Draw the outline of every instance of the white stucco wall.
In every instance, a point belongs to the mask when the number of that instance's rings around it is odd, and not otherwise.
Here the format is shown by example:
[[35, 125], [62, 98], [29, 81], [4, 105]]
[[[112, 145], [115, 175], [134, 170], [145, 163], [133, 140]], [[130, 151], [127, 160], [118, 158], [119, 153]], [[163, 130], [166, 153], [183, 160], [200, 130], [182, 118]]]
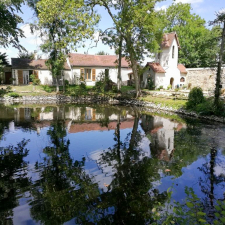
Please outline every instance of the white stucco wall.
[[52, 76], [50, 71], [48, 70], [39, 70], [38, 73], [39, 78], [41, 82], [41, 84], [46, 85], [51, 85], [52, 83]]
[[[105, 69], [109, 69], [109, 76], [112, 81], [116, 83], [117, 83], [117, 77], [118, 71], [116, 68], [100, 67], [73, 67], [72, 69], [72, 73], [71, 77], [73, 82], [77, 84], [79, 84], [80, 76], [80, 68], [89, 69], [96, 69], [96, 81], [101, 79], [100, 78], [102, 73], [105, 73]], [[131, 69], [123, 68], [121, 70], [122, 81], [126, 81], [129, 80], [128, 73], [132, 72], [132, 70]], [[86, 80], [86, 85], [90, 86], [94, 86], [95, 85], [95, 81], [90, 80]]]

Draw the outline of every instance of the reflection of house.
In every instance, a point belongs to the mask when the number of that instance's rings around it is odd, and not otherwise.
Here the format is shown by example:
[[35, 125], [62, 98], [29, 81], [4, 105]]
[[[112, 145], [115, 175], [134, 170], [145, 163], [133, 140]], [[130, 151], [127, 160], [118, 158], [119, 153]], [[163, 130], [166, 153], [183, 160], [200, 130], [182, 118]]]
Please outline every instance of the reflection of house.
[[180, 47], [179, 41], [176, 33], [175, 32], [167, 34], [164, 34], [163, 39], [163, 40], [160, 47], [160, 51], [156, 56], [155, 62], [148, 62], [146, 65], [147, 70], [144, 72], [143, 77], [143, 86], [146, 87], [149, 78], [152, 80], [155, 87], [158, 88], [163, 85], [163, 88], [167, 88], [170, 84], [173, 89], [177, 87], [183, 86], [186, 82], [186, 76], [187, 72], [185, 67], [181, 64], [178, 64], [178, 51]]
[[173, 122], [168, 119], [157, 116], [152, 117], [152, 116], [143, 115], [142, 118], [142, 127], [146, 134], [150, 134], [151, 138], [150, 139], [151, 143], [150, 146], [152, 154], [156, 155], [159, 159], [169, 160], [169, 156], [172, 152], [174, 149], [174, 140], [175, 130], [180, 130], [183, 126], [184, 128], [184, 124]]
[[[79, 84], [81, 80], [86, 82], [86, 84], [92, 86], [96, 84], [94, 83], [102, 77], [100, 76], [108, 76], [113, 82], [117, 82], [117, 55], [90, 55], [70, 53], [69, 57], [64, 65], [64, 69], [59, 76], [61, 81], [64, 79], [69, 81], [70, 84]], [[7, 83], [12, 77], [13, 81], [13, 84], [20, 85], [25, 84], [29, 84], [30, 80], [30, 75], [33, 74], [41, 80], [41, 84], [46, 84], [50, 85], [55, 84], [55, 79], [52, 78], [51, 73], [46, 65], [46, 59], [37, 59], [35, 60], [19, 58], [12, 58], [12, 70], [11, 77], [7, 77]], [[129, 79], [128, 74], [131, 70], [127, 61], [123, 57], [122, 62], [122, 66], [121, 71], [122, 81], [125, 85]]]
[[[107, 126], [101, 126], [101, 124], [96, 122], [94, 123], [84, 123], [78, 124], [80, 123], [71, 124], [69, 128], [68, 127], [68, 132], [71, 133], [75, 133], [91, 131], [100, 131], [115, 130], [117, 126], [117, 122], [115, 121], [113, 122], [109, 122]], [[120, 127], [121, 131], [123, 129], [131, 128], [133, 127], [134, 119], [120, 122]]]

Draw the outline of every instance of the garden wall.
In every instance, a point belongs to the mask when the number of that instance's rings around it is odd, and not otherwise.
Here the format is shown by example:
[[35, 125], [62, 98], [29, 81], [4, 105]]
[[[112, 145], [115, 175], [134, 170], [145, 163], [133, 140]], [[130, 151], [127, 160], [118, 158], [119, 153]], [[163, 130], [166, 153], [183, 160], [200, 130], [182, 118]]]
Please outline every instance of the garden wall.
[[[200, 87], [205, 91], [213, 92], [215, 88], [216, 74], [217, 69], [213, 68], [189, 68], [188, 70], [187, 68], [186, 84], [188, 88], [191, 87], [191, 88], [199, 86]], [[222, 75], [221, 79], [222, 89], [225, 89], [225, 66], [222, 71]]]

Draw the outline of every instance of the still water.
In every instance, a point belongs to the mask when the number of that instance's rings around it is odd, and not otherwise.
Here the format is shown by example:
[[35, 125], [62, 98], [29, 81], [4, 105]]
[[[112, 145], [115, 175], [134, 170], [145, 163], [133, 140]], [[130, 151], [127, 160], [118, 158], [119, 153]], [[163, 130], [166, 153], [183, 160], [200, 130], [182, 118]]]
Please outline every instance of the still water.
[[[0, 224], [90, 224], [151, 224], [151, 211], [158, 203], [169, 204], [175, 201], [182, 202], [185, 198], [185, 187], [191, 187], [205, 204], [205, 208], [210, 208], [216, 200], [225, 198], [225, 125], [175, 116], [145, 114], [134, 108], [114, 106], [77, 106], [73, 105], [31, 106], [6, 106], [0, 105]], [[167, 191], [170, 187], [172, 191], [171, 200]]]

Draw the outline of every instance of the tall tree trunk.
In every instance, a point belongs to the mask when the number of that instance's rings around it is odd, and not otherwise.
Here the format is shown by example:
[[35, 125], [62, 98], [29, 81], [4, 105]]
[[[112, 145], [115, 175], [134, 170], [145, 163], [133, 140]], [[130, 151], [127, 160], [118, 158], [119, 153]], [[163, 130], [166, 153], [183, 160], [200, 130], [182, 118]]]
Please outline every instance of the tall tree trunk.
[[58, 94], [59, 90], [59, 78], [57, 74], [56, 79], [56, 91]]
[[122, 38], [120, 35], [119, 50], [119, 57], [118, 62], [119, 60], [118, 65], [118, 72], [117, 83], [117, 87], [118, 91], [121, 91], [121, 85], [122, 81], [121, 74], [121, 67], [122, 53]]
[[222, 39], [220, 48], [219, 59], [217, 70], [216, 80], [215, 95], [214, 104], [217, 109], [219, 106], [220, 89], [221, 77], [222, 63], [224, 47], [225, 37], [225, 23], [224, 21], [223, 26]]

